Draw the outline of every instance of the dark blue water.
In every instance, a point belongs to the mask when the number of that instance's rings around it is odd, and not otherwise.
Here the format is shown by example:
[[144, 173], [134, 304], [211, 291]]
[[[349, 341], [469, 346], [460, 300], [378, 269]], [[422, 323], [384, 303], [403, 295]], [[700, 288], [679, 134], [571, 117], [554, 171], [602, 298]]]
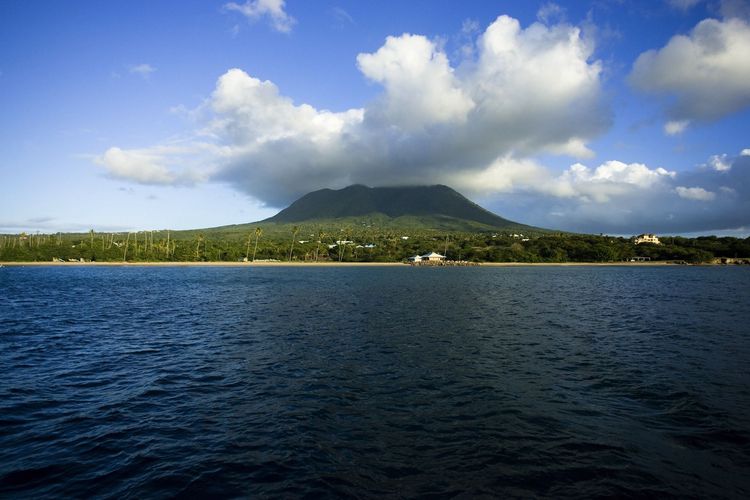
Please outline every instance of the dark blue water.
[[308, 496], [409, 497], [542, 496], [547, 497], [640, 496], [750, 497], [750, 268], [409, 268], [2, 268], [0, 281], [0, 497], [291, 497]]

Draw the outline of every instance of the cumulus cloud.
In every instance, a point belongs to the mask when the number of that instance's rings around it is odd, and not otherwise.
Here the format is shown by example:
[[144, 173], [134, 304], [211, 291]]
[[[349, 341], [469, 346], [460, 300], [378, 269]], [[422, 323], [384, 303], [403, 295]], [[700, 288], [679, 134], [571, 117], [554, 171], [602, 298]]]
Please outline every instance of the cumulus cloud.
[[[710, 157], [705, 165], [711, 168], [716, 171], [721, 172], [729, 170], [731, 168], [731, 164], [728, 158], [728, 154], [722, 154], [718, 155], [713, 155]], [[743, 155], [741, 152], [741, 156]]]
[[600, 165], [593, 170], [579, 163], [574, 164], [555, 181], [556, 189], [551, 193], [571, 197], [577, 197], [585, 201], [592, 200], [599, 203], [608, 202], [614, 198], [626, 196], [636, 190], [649, 189], [667, 179], [674, 178], [676, 172], [671, 172], [661, 168], [652, 169], [643, 164], [637, 163], [628, 164], [615, 160], [611, 160]]
[[[339, 111], [320, 109], [285, 96], [273, 82], [264, 81], [236, 68], [221, 75], [207, 103], [212, 115], [195, 134], [204, 142], [213, 144], [221, 154], [209, 159], [211, 168], [202, 177], [226, 183], [272, 206], [282, 206], [306, 192], [326, 187], [341, 187], [355, 182], [372, 185], [430, 184], [447, 178], [478, 176], [491, 169], [498, 159], [548, 153], [584, 158], [594, 155], [586, 143], [610, 126], [611, 112], [601, 95], [601, 62], [591, 60], [593, 48], [582, 36], [579, 28], [565, 24], [548, 26], [536, 23], [524, 29], [515, 19], [502, 15], [483, 32], [475, 33], [473, 57], [454, 68], [439, 44], [421, 35], [407, 34], [388, 38], [376, 52], [359, 54], [355, 63], [365, 78], [382, 87], [380, 95], [366, 106]], [[113, 174], [140, 182], [166, 183], [179, 180], [166, 165], [169, 155], [161, 152], [154, 161], [143, 161], [140, 168], [118, 168], [115, 160], [100, 158]], [[135, 150], [140, 156], [151, 152], [150, 148]]]
[[[143, 184], [184, 185], [207, 181], [223, 182], [271, 206], [282, 206], [306, 192], [326, 187], [339, 188], [356, 182], [370, 185], [449, 184], [471, 197], [481, 196], [490, 208], [507, 217], [527, 223], [573, 231], [618, 233], [711, 231], [750, 226], [750, 151], [715, 155], [691, 170], [682, 171], [631, 161], [610, 160], [587, 165], [583, 159], [593, 155], [586, 142], [610, 126], [610, 110], [601, 98], [601, 63], [591, 60], [592, 48], [576, 27], [563, 24], [549, 26], [537, 23], [523, 29], [513, 18], [501, 16], [474, 39], [471, 58], [454, 67], [438, 43], [413, 33], [387, 38], [380, 49], [358, 55], [356, 63], [365, 78], [383, 88], [378, 98], [364, 106], [341, 110], [326, 110], [292, 100], [273, 83], [234, 68], [219, 77], [214, 90], [196, 117], [198, 129], [181, 141], [134, 149], [112, 146], [94, 160], [111, 176]], [[566, 155], [578, 159], [562, 170], [549, 168], [535, 158], [542, 154]], [[674, 134], [698, 115], [678, 116], [672, 117]], [[680, 43], [705, 45], [697, 30]], [[716, 53], [734, 56], [734, 50], [718, 44]], [[702, 96], [701, 78], [693, 96]], [[653, 55], [657, 59], [670, 52], [665, 49]], [[678, 103], [688, 96], [676, 91]]]
[[225, 10], [238, 12], [251, 21], [256, 21], [263, 17], [267, 18], [272, 28], [283, 33], [289, 33], [296, 22], [294, 18], [287, 14], [285, 10], [285, 0], [248, 0], [243, 4], [231, 2], [224, 5]]
[[538, 165], [532, 177], [525, 176], [533, 169], [525, 168], [513, 177], [516, 181], [505, 188], [503, 196], [487, 200], [489, 207], [509, 218], [532, 224], [582, 232], [605, 232], [613, 234], [634, 234], [644, 232], [670, 233], [703, 232], [716, 232], [750, 226], [750, 157], [740, 155], [733, 157], [725, 156], [724, 161], [728, 167], [720, 172], [707, 163], [686, 171], [676, 172], [644, 165], [610, 161], [593, 168], [576, 163], [559, 175]]
[[712, 192], [700, 187], [691, 187], [677, 186], [675, 189], [676, 193], [682, 198], [691, 200], [706, 201], [710, 201], [716, 199], [716, 193]]
[[678, 135], [682, 133], [686, 129], [689, 124], [689, 120], [679, 120], [677, 121], [669, 121], [665, 124], [664, 129], [666, 134], [671, 135]]
[[144, 149], [132, 149], [124, 150], [118, 147], [111, 147], [101, 155], [95, 158], [94, 162], [104, 168], [108, 176], [117, 179], [126, 180], [140, 184], [161, 185], [191, 185], [205, 180], [210, 169], [209, 164], [203, 163], [199, 169], [192, 166], [197, 162], [208, 160], [210, 156], [217, 156], [221, 154], [220, 149], [211, 144], [197, 142], [189, 145], [162, 145]]
[[148, 79], [152, 73], [153, 73], [158, 69], [146, 63], [135, 65], [131, 65], [128, 69], [131, 74], [135, 74], [145, 79]]
[[578, 163], [572, 165], [561, 173], [556, 173], [531, 159], [520, 159], [507, 156], [497, 160], [487, 169], [480, 174], [472, 177], [450, 176], [440, 180], [464, 191], [481, 194], [500, 193], [519, 193], [530, 194], [557, 199], [568, 199], [577, 202], [590, 203], [606, 203], [616, 199], [626, 199], [634, 193], [660, 185], [665, 185], [677, 174], [662, 168], [652, 168], [640, 163], [626, 163], [614, 160], [607, 161], [594, 168]]
[[405, 34], [399, 37], [388, 37], [384, 46], [374, 53], [370, 54], [364, 53], [357, 56], [358, 67], [363, 74], [370, 79], [383, 85], [385, 89], [383, 97], [376, 106], [371, 107], [369, 113], [371, 118], [388, 125], [395, 126], [407, 131], [443, 123], [465, 123], [468, 114], [475, 106], [474, 101], [461, 86], [456, 78], [445, 54], [436, 47], [435, 43], [422, 36]]
[[713, 121], [750, 106], [750, 57], [746, 54], [750, 43], [750, 27], [746, 21], [738, 18], [729, 18], [724, 20], [706, 19], [697, 24], [688, 36], [676, 35], [661, 49], [647, 51], [638, 57], [629, 76], [630, 84], [642, 91], [667, 96], [668, 102], [666, 112], [670, 121], [666, 129], [667, 133], [680, 133], [691, 121]]

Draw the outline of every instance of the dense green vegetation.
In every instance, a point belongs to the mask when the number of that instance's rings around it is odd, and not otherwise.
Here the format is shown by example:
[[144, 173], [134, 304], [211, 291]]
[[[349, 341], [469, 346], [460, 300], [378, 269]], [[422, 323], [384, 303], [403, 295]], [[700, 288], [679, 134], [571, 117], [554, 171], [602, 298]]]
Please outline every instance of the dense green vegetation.
[[375, 228], [365, 225], [343, 227], [267, 223], [219, 228], [197, 231], [143, 231], [135, 233], [85, 233], [0, 235], [0, 261], [43, 261], [82, 259], [89, 261], [215, 261], [236, 262], [244, 259], [296, 261], [397, 262], [413, 255], [434, 251], [447, 254], [448, 259], [489, 262], [613, 262], [629, 260], [638, 256], [658, 260], [683, 261], [693, 263], [708, 262], [718, 257], [750, 258], [750, 238], [743, 239], [711, 236], [695, 238], [661, 237], [662, 245], [645, 244], [635, 245], [630, 239], [606, 236], [538, 233], [488, 232], [443, 232], [438, 230]]
[[0, 261], [44, 261], [65, 260], [147, 262], [194, 261], [236, 262], [245, 260], [378, 262], [400, 262], [412, 256], [433, 251], [446, 255], [448, 259], [478, 262], [621, 262], [638, 257], [695, 263], [708, 262], [719, 257], [750, 258], [750, 239], [703, 237], [693, 239], [663, 236], [661, 245], [647, 244], [636, 245], [631, 239], [606, 236], [582, 235], [554, 232], [509, 221], [482, 208], [447, 186], [425, 186], [374, 188], [356, 185], [338, 190], [326, 189], [307, 194], [272, 218], [256, 223], [183, 231], [144, 231], [128, 233], [77, 233], [0, 235]]

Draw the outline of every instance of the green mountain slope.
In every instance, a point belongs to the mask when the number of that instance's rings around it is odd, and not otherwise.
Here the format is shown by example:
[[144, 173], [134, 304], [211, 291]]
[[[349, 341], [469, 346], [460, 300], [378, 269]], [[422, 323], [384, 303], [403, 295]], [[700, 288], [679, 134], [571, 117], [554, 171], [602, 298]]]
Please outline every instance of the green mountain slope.
[[306, 194], [278, 214], [260, 223], [296, 224], [313, 222], [320, 225], [334, 225], [343, 223], [384, 227], [405, 227], [425, 229], [464, 231], [535, 229], [500, 217], [472, 202], [456, 191], [444, 185], [405, 187], [388, 187], [370, 188], [359, 184], [338, 190], [325, 189]]

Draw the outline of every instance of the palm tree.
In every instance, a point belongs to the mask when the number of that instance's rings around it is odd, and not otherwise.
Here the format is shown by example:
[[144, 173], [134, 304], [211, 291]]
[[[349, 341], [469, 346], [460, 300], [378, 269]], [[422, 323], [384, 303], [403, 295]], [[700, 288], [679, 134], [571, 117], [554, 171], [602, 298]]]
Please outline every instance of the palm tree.
[[339, 262], [341, 262], [343, 258], [346, 251], [345, 243], [342, 241], [348, 241], [349, 237], [349, 232], [350, 232], [349, 228], [341, 228], [340, 231], [340, 237], [341, 239], [343, 234], [343, 240], [340, 240], [338, 248], [339, 252]]
[[256, 254], [259, 237], [261, 236], [263, 231], [261, 227], [256, 227], [255, 232], [255, 243], [252, 260], [254, 263]]
[[325, 234], [322, 230], [318, 230], [318, 237], [317, 246], [315, 254], [315, 261], [318, 262], [320, 245], [323, 239], [326, 235]]
[[294, 225], [292, 229], [292, 239], [290, 248], [289, 259], [287, 260], [292, 261], [294, 243], [295, 243], [296, 236], [300, 230], [299, 226]]
[[200, 247], [201, 243], [204, 243], [204, 251], [205, 249], [204, 237], [203, 234], [198, 234], [197, 238], [196, 253], [196, 260], [201, 260], [199, 259], [200, 253]]
[[125, 262], [126, 260], [128, 248], [130, 233], [128, 231], [124, 249], [123, 261]]

